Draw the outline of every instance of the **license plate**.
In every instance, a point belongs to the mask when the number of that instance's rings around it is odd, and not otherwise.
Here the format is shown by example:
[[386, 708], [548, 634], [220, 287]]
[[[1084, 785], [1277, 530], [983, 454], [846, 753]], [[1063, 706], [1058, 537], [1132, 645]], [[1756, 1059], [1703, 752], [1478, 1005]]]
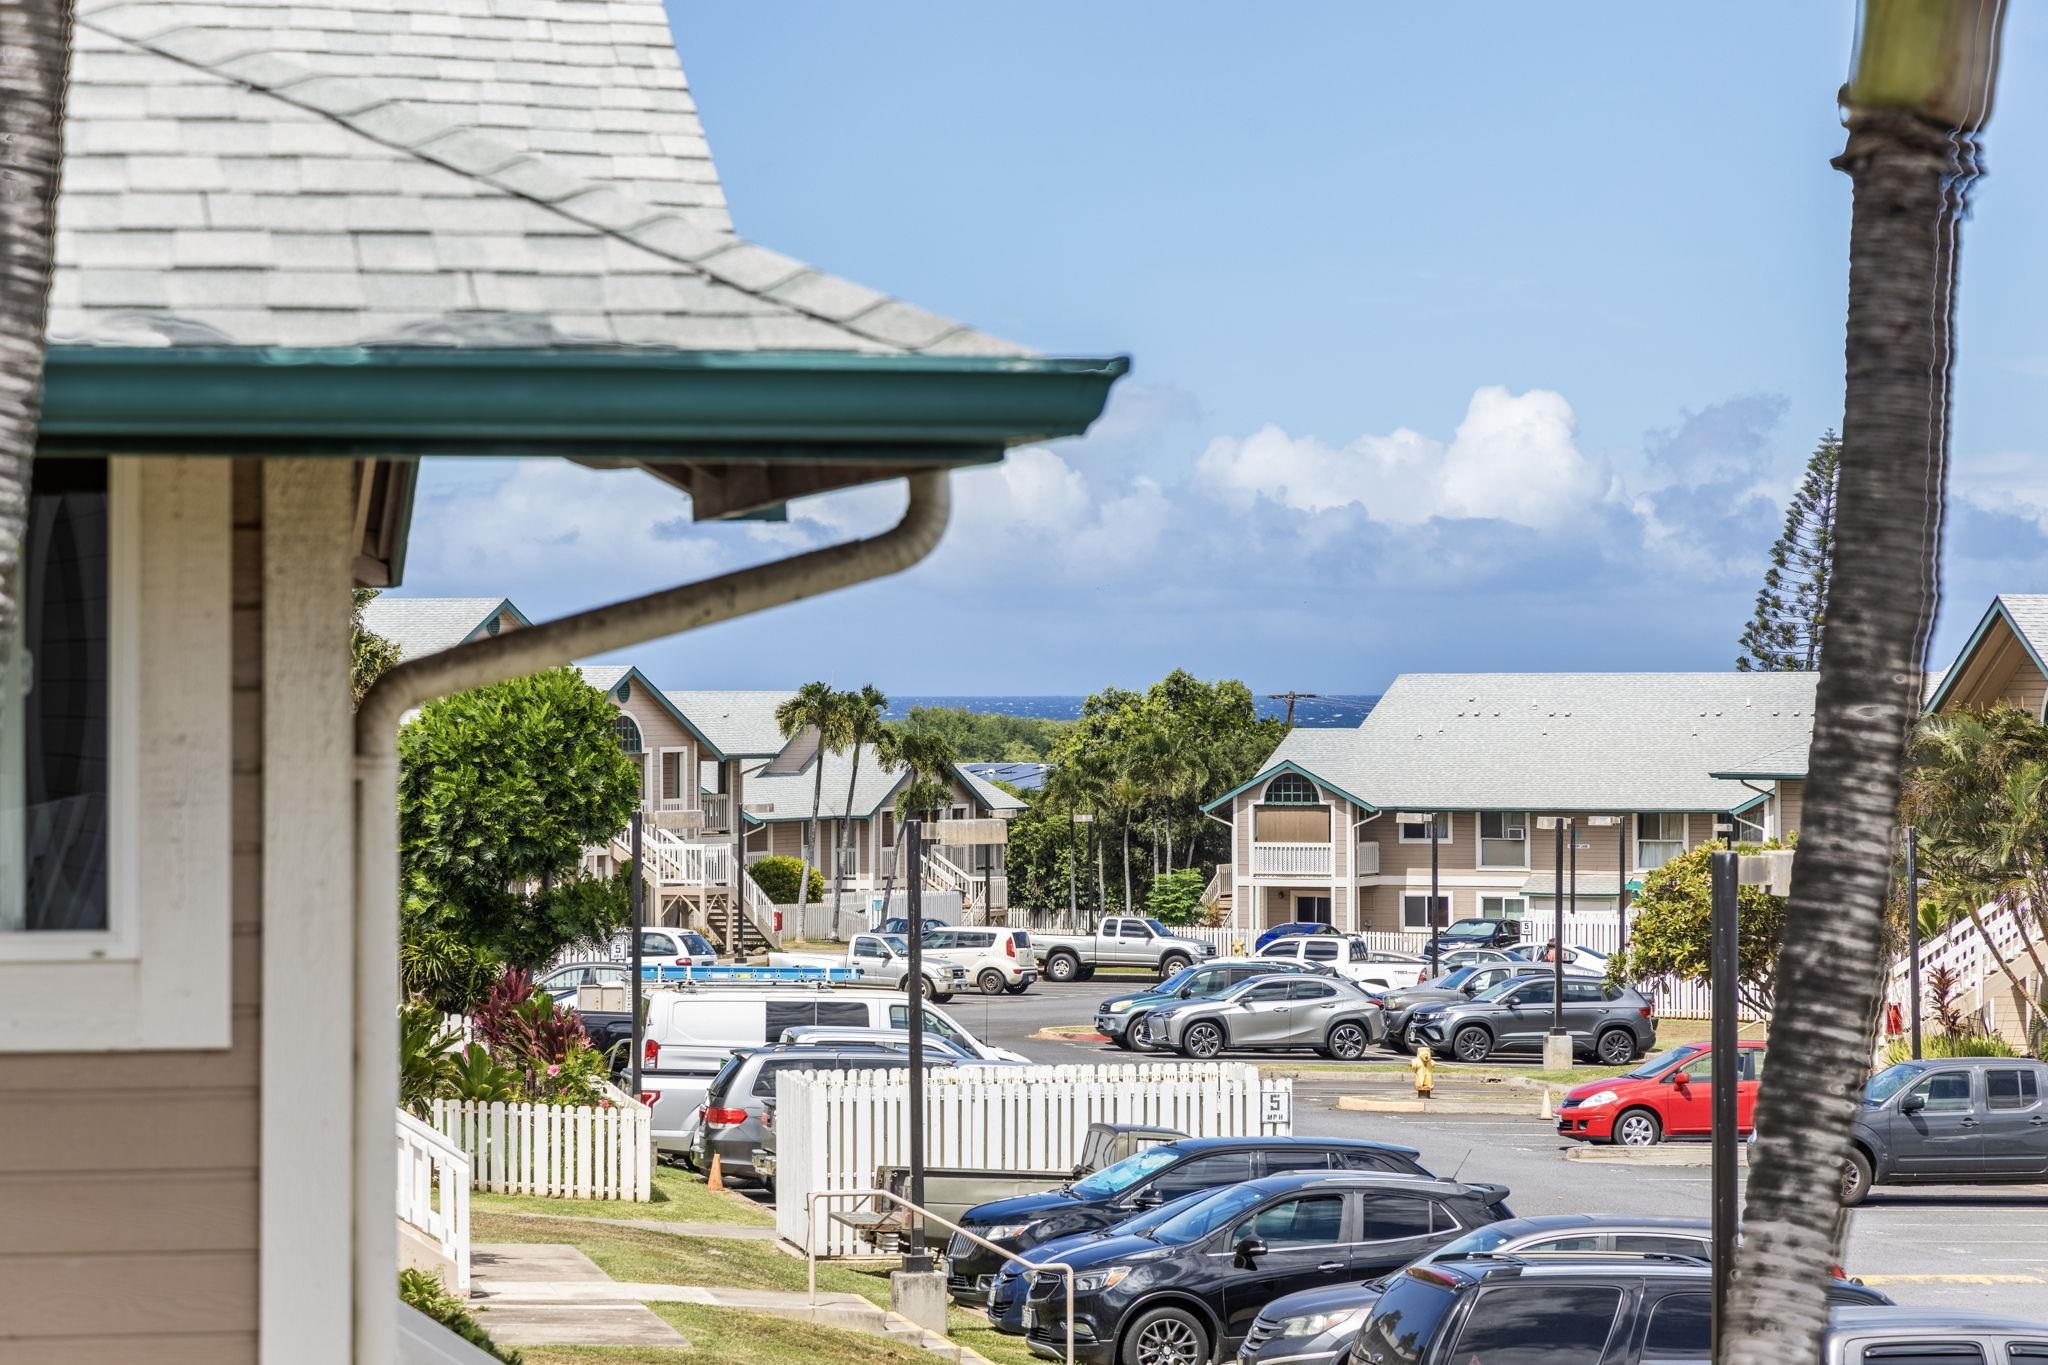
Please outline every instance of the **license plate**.
[[1023, 1311], [1023, 1326], [1027, 1332], [1034, 1329], [1037, 1325], [1037, 1309], [1027, 1306]]

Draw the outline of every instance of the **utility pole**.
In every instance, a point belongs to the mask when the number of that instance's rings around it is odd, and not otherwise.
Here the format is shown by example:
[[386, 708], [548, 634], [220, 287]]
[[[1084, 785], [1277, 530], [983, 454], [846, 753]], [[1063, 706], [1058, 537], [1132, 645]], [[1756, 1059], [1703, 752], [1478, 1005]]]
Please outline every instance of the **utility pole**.
[[1430, 966], [1432, 975], [1442, 975], [1440, 940], [1441, 921], [1446, 917], [1439, 910], [1439, 815], [1433, 811], [1430, 816], [1430, 862], [1431, 879], [1429, 909], [1429, 919], [1431, 930]]
[[[1563, 1016], [1564, 975], [1562, 946], [1564, 937], [1565, 888], [1563, 884], [1566, 854], [1567, 820], [1559, 816], [1555, 819], [1556, 841], [1553, 881], [1554, 943], [1557, 949], [1553, 954], [1553, 1017], [1550, 1035], [1545, 1051], [1545, 1066], [1570, 1067], [1572, 1058], [1569, 1037], [1565, 1030]], [[1554, 1054], [1562, 1053], [1563, 1061], [1556, 1061]]]
[[1920, 969], [1919, 882], [1917, 864], [1917, 828], [1909, 826], [1906, 830], [1907, 921], [1909, 960], [1909, 1004], [1911, 1055], [1916, 1060], [1922, 1059], [1922, 1027]]
[[1710, 1097], [1712, 1129], [1712, 1328], [1717, 1358], [1723, 1341], [1726, 1301], [1736, 1253], [1737, 1225], [1736, 1143], [1737, 1139], [1737, 996], [1739, 855], [1730, 851], [1711, 854], [1711, 1078]]
[[1320, 694], [1304, 693], [1291, 691], [1281, 694], [1266, 694], [1266, 700], [1284, 700], [1287, 704], [1285, 721], [1287, 730], [1294, 728], [1296, 703], [1300, 700], [1321, 699]]
[[631, 947], [631, 1014], [632, 1024], [629, 1092], [637, 1099], [640, 1094], [642, 1071], [642, 1052], [644, 1045], [643, 926], [645, 922], [645, 882], [642, 862], [643, 848], [643, 813], [636, 807], [631, 816], [630, 827], [632, 936]]
[[[925, 1168], [923, 991], [922, 950], [923, 821], [914, 817], [905, 823], [907, 850], [906, 877], [909, 963], [905, 982], [908, 1022], [908, 1076], [909, 1201], [918, 1209], [923, 1209]], [[907, 1272], [929, 1272], [933, 1261], [926, 1248], [925, 1231], [921, 1213], [911, 1213], [905, 1245], [904, 1268]]]

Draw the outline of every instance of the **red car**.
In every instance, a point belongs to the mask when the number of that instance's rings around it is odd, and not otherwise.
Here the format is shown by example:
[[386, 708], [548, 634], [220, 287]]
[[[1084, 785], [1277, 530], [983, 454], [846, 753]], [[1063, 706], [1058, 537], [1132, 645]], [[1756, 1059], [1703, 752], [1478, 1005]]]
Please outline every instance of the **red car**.
[[[1667, 1137], [1712, 1135], [1712, 1059], [1709, 1045], [1690, 1042], [1653, 1057], [1621, 1076], [1583, 1084], [1567, 1092], [1557, 1113], [1558, 1134], [1572, 1139], [1642, 1146], [1654, 1144]], [[1764, 1070], [1764, 1043], [1760, 1040], [1739, 1041], [1736, 1102], [1739, 1137], [1751, 1132], [1758, 1083]]]

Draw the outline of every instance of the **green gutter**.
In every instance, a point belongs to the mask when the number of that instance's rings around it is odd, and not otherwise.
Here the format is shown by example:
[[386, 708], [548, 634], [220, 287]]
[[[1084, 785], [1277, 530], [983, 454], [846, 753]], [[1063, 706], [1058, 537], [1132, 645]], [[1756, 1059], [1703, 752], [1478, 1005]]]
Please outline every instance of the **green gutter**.
[[1099, 415], [1111, 385], [1129, 369], [1126, 358], [951, 357], [833, 352], [690, 352], [580, 349], [534, 351], [439, 348], [105, 348], [57, 346], [48, 352], [41, 430], [44, 453], [226, 453], [371, 455], [536, 454], [590, 457], [953, 465], [993, 461], [1014, 444], [1080, 433]]

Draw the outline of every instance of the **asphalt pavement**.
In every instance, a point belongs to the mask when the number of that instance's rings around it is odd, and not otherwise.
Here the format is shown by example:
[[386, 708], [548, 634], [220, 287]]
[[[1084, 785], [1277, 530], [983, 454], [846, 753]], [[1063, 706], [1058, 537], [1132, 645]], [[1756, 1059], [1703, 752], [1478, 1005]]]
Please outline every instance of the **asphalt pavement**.
[[[1568, 1148], [1539, 1117], [1372, 1114], [1340, 1110], [1336, 1099], [1359, 1084], [1340, 1075], [1308, 1071], [1297, 1074], [1293, 1125], [1297, 1134], [1367, 1138], [1412, 1146], [1436, 1173], [1506, 1184], [1517, 1213], [1589, 1212], [1708, 1217], [1710, 1178], [1707, 1168], [1566, 1161]], [[1901, 1189], [1878, 1187], [1852, 1215], [1846, 1268], [1905, 1303], [1988, 1309], [2048, 1319], [2048, 1186], [1943, 1187]], [[1146, 977], [1101, 975], [1086, 983], [1036, 984], [1026, 996], [958, 996], [944, 1008], [980, 1038], [1046, 1063], [1122, 1065], [1142, 1058], [1106, 1044], [1034, 1037], [1044, 1029], [1089, 1025], [1097, 1002], [1142, 987]], [[1314, 1058], [1283, 1054], [1244, 1059], [1282, 1068]], [[1406, 1060], [1390, 1053], [1373, 1054], [1393, 1063]]]

